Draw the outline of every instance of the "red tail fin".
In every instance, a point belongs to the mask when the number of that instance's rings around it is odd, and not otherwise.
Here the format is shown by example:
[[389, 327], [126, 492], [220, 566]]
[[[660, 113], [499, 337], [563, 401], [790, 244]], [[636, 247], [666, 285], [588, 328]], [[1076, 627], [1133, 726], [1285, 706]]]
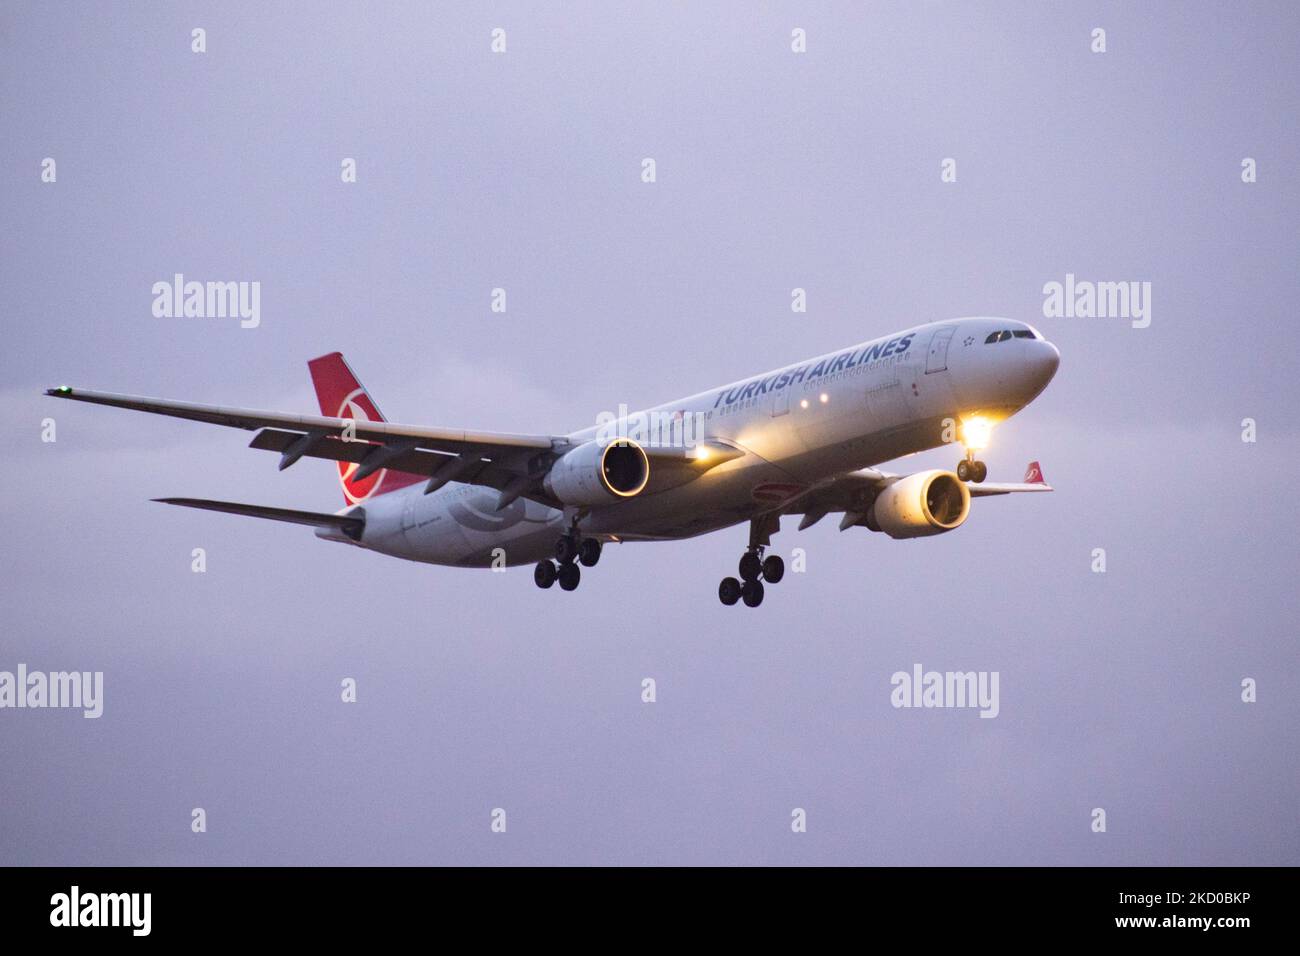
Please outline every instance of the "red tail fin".
[[[366, 390], [357, 379], [340, 352], [334, 352], [308, 361], [322, 416], [348, 418], [358, 421], [384, 422], [384, 418]], [[355, 504], [375, 495], [390, 492], [423, 480], [422, 476], [383, 469], [359, 481], [350, 480], [357, 467], [356, 463], [338, 462], [340, 482], [347, 504]]]
[[1031, 461], [1027, 467], [1023, 480], [1027, 484], [1045, 484], [1045, 480], [1038, 461]]

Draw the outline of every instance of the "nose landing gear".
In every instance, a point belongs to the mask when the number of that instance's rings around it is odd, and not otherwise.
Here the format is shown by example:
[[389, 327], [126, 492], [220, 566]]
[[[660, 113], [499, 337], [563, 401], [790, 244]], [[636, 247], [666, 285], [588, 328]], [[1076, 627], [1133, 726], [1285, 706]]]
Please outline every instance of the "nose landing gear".
[[987, 467], [984, 462], [976, 460], [974, 451], [968, 451], [965, 459], [958, 463], [956, 470], [956, 474], [961, 481], [979, 483], [983, 482], [987, 476]]
[[987, 476], [987, 467], [984, 462], [976, 460], [976, 453], [986, 448], [994, 423], [982, 415], [977, 414], [962, 419], [960, 438], [966, 453], [964, 460], [958, 463], [956, 470], [957, 476], [962, 482], [982, 483]]

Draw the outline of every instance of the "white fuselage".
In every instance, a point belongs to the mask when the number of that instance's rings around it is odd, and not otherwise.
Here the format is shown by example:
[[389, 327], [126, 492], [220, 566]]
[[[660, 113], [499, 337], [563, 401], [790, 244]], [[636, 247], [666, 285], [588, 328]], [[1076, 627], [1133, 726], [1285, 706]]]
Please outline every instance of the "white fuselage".
[[[611, 540], [658, 540], [686, 538], [743, 522], [805, 486], [953, 441], [952, 422], [976, 415], [997, 421], [1017, 412], [1041, 392], [1056, 371], [1060, 353], [1024, 323], [999, 318], [965, 318], [915, 327], [620, 418], [614, 427], [637, 442], [647, 438], [637, 430], [655, 422], [686, 421], [688, 441], [721, 440], [745, 453], [680, 486], [570, 513], [522, 498], [496, 512], [499, 493], [490, 488], [454, 483], [426, 496], [420, 483], [363, 501], [366, 523], [360, 546], [406, 559], [461, 567], [532, 563], [548, 556], [576, 513], [581, 533]], [[597, 437], [603, 429], [596, 425], [567, 436], [577, 442]], [[1002, 330], [1013, 330], [1012, 338], [987, 343]]]

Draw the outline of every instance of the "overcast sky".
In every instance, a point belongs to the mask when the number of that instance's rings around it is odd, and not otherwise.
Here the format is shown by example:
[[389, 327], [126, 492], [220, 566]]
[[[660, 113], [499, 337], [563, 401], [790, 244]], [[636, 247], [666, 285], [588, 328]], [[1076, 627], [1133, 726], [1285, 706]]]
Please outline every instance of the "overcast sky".
[[[7, 4], [0, 13], [0, 259], [7, 345], [0, 356], [8, 438], [0, 599], [0, 669], [104, 671], [104, 713], [0, 709], [0, 862], [24, 864], [448, 863], [1247, 864], [1300, 863], [1297, 636], [1298, 249], [1297, 14], [1289, 4], [571, 4], [567, 5]], [[283, 473], [239, 431], [42, 398], [55, 384], [314, 413], [306, 359], [340, 348], [392, 420], [482, 429], [557, 433], [591, 425], [601, 410], [651, 405], [923, 322], [976, 313], [1031, 321], [1062, 350], [1062, 367], [1045, 395], [993, 434], [990, 480], [1014, 480], [1037, 458], [1056, 494], [981, 500], [958, 532], [912, 543], [786, 519], [774, 549], [804, 548], [808, 570], [771, 587], [761, 609], [720, 606], [715, 590], [745, 547], [745, 527], [682, 543], [611, 546], [575, 594], [537, 590], [526, 567], [500, 574], [417, 565], [318, 540], [305, 528], [159, 506], [149, 498], [181, 494], [325, 511], [343, 504], [331, 464], [309, 460]], [[890, 675], [913, 666], [1000, 673], [1000, 714], [892, 708]], [[173, 277], [261, 282], [261, 324], [152, 316], [152, 284]], [[1043, 285], [1066, 277], [1152, 283], [1152, 321], [1042, 317]], [[951, 448], [894, 467], [953, 467]], [[494, 287], [507, 289], [508, 312], [489, 311]], [[790, 311], [794, 287], [807, 289], [807, 314]], [[346, 677], [358, 681], [358, 703], [339, 701]], [[791, 833], [792, 809], [807, 810], [807, 833]], [[194, 807], [206, 809], [207, 833], [190, 832]], [[1242, 679], [1257, 680], [1258, 702], [1242, 703]], [[489, 831], [496, 807], [507, 810], [507, 833]], [[192, 28], [206, 29], [206, 53], [191, 52]], [[657, 681], [658, 702], [640, 701], [645, 677]]]

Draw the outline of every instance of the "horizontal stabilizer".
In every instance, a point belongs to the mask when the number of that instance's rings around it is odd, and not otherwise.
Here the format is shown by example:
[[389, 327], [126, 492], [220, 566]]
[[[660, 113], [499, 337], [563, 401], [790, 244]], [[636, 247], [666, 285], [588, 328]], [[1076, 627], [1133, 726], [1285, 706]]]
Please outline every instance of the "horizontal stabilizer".
[[160, 498], [153, 501], [205, 510], [250, 516], [322, 528], [333, 528], [355, 541], [360, 540], [364, 527], [364, 517], [357, 515], [343, 515], [312, 512], [247, 504], [188, 498]]
[[1038, 492], [1050, 492], [1054, 490], [1051, 486], [1046, 483], [1039, 461], [1033, 461], [1028, 464], [1022, 483], [982, 483], [969, 485], [969, 490], [972, 497], [977, 497], [1015, 493]]

